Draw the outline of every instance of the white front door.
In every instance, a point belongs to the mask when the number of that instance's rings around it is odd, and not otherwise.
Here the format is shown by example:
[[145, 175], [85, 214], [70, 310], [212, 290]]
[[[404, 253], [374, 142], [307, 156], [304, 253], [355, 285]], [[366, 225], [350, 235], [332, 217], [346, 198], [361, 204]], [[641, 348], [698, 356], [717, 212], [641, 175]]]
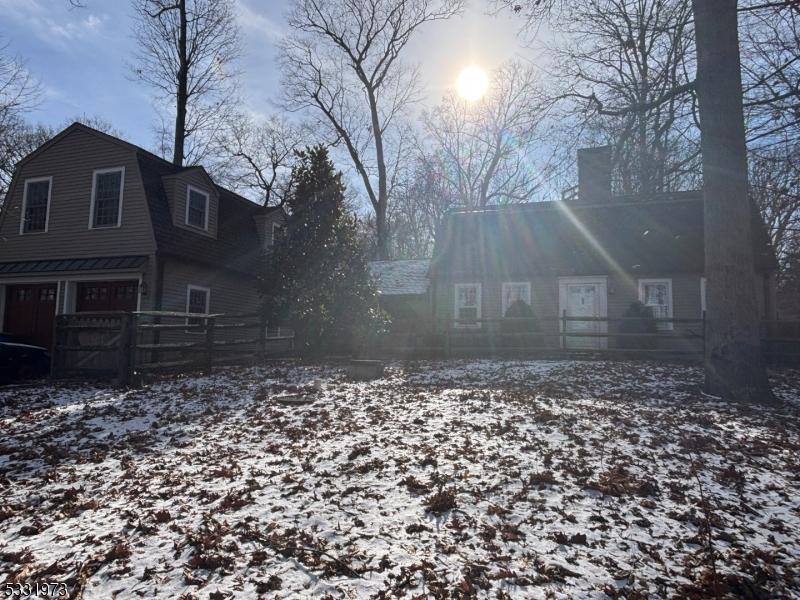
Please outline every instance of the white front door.
[[[582, 317], [595, 318], [607, 316], [607, 287], [605, 278], [589, 277], [559, 278], [559, 317], [563, 316], [566, 310], [566, 317]], [[574, 321], [570, 320], [565, 323], [561, 321], [561, 330], [567, 333], [607, 333], [607, 322], [601, 321]], [[586, 349], [599, 349], [607, 347], [607, 337], [579, 337], [569, 336], [564, 338], [567, 348]]]

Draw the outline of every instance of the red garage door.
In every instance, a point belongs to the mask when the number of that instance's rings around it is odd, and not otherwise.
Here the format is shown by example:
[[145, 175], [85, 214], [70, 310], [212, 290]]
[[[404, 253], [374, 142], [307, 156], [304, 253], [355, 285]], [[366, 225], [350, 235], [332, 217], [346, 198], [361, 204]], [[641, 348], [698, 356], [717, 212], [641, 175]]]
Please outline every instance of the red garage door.
[[130, 281], [95, 282], [80, 282], [77, 286], [76, 312], [115, 311], [135, 311], [137, 307], [138, 281], [132, 280]]
[[15, 335], [23, 342], [50, 348], [52, 343], [57, 291], [56, 283], [50, 284], [29, 284], [8, 286], [6, 299], [4, 331]]

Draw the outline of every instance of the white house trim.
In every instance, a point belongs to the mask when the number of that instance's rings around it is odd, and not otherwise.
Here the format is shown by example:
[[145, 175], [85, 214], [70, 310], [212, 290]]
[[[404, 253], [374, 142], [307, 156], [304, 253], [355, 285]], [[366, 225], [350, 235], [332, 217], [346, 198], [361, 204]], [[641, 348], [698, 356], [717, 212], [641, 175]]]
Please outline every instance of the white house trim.
[[[123, 194], [125, 179], [125, 166], [99, 169], [94, 170], [92, 176], [92, 185], [90, 207], [89, 216], [88, 229], [111, 229], [120, 227], [122, 222], [123, 202]], [[94, 226], [94, 220], [96, 185], [98, 175], [113, 172], [121, 172], [120, 186], [118, 204], [118, 212], [116, 225]]]
[[[20, 218], [19, 235], [29, 235], [47, 233], [49, 228], [49, 217], [52, 198], [53, 176], [45, 176], [47, 177], [29, 178], [24, 180], [23, 185], [23, 198], [22, 209]], [[25, 232], [24, 227], [27, 207], [28, 183], [35, 183], [41, 181], [49, 181], [47, 205], [45, 220], [45, 227], [43, 231], [37, 231]]]
[[523, 286], [527, 288], [528, 304], [532, 306], [532, 290], [530, 281], [511, 281], [507, 282], [503, 282], [501, 288], [501, 309], [502, 311], [501, 316], [505, 316], [506, 312], [509, 307], [506, 302], [506, 289], [512, 286]]
[[[605, 318], [608, 316], [608, 276], [572, 276], [572, 277], [558, 277], [559, 303], [559, 331], [564, 333], [565, 325], [561, 318], [568, 304], [568, 298], [567, 289], [569, 285], [595, 285], [598, 289], [597, 314], [593, 316]], [[567, 347], [598, 349], [608, 348], [608, 339], [603, 337], [596, 337], [582, 338], [570, 337], [561, 339], [561, 347], [566, 342]], [[579, 333], [579, 329], [592, 333], [608, 333], [608, 321], [584, 322], [576, 321], [566, 323], [567, 332], [574, 333]]]
[[[648, 284], [666, 284], [667, 288], [667, 295], [668, 301], [666, 318], [673, 319], [673, 312], [674, 308], [672, 284], [672, 278], [644, 278], [638, 280], [638, 290], [639, 300], [645, 305], [644, 287]], [[673, 330], [674, 326], [671, 322], [668, 323], [660, 322], [656, 324], [659, 331], [668, 331]]]
[[[208, 231], [210, 204], [210, 193], [202, 189], [189, 184], [187, 187], [185, 206], [185, 217], [184, 222], [186, 226], [196, 229], [201, 229], [204, 231]], [[205, 196], [204, 224], [202, 228], [189, 223], [189, 217], [190, 197], [192, 191]]]
[[458, 320], [459, 316], [459, 305], [458, 303], [459, 289], [476, 287], [476, 318], [480, 321], [474, 324], [454, 322], [454, 328], [479, 329], [481, 326], [480, 320], [482, 316], [482, 284], [479, 282], [454, 283], [454, 311], [453, 315], [455, 320]]

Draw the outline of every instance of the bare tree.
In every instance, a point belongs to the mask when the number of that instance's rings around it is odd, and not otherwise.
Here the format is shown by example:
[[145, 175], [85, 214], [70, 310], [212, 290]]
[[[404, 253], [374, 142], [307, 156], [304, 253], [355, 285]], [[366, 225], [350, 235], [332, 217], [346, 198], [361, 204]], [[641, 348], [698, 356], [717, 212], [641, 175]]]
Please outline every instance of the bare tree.
[[562, 151], [573, 154], [578, 144], [594, 143], [612, 145], [616, 189], [618, 193], [643, 195], [695, 186], [699, 175], [699, 140], [694, 117], [694, 98], [692, 94], [673, 94], [674, 89], [690, 89], [694, 72], [690, 0], [576, 0], [565, 5], [559, 24], [559, 35], [547, 50], [551, 63], [548, 69], [551, 98], [557, 102], [555, 110], [564, 143]]
[[404, 51], [417, 30], [426, 23], [451, 17], [462, 10], [463, 0], [295, 0], [288, 18], [293, 33], [285, 39], [282, 49], [282, 64], [284, 87], [284, 106], [290, 110], [310, 109], [320, 126], [325, 126], [334, 140], [344, 145], [375, 213], [378, 256], [388, 258], [390, 249], [387, 219], [391, 182], [395, 175], [389, 171], [401, 152], [390, 152], [389, 144], [402, 144], [402, 133], [397, 123], [411, 104], [418, 100], [417, 71], [401, 61]]
[[496, 203], [529, 201], [540, 184], [539, 169], [534, 168], [534, 146], [546, 108], [542, 102], [534, 70], [517, 62], [510, 62], [492, 73], [490, 91], [481, 101], [471, 102], [461, 98], [454, 92], [449, 92], [438, 107], [424, 115], [423, 119], [429, 148], [421, 153], [441, 162], [439, 171], [450, 191], [450, 196], [456, 196], [463, 207], [476, 208]]
[[174, 111], [174, 127], [168, 127], [162, 120], [160, 146], [165, 154], [171, 146], [173, 163], [177, 165], [197, 163], [207, 156], [209, 143], [224, 125], [234, 102], [236, 72], [233, 64], [241, 52], [232, 0], [132, 0], [136, 16], [135, 36], [138, 43], [136, 62], [131, 68], [135, 77], [152, 87], [159, 100], [171, 103]]
[[24, 126], [24, 114], [38, 103], [41, 94], [39, 85], [32, 76], [21, 59], [10, 55], [8, 45], [3, 43], [0, 47], [0, 205], [4, 199], [16, 162], [20, 159], [19, 132]]
[[795, 2], [776, 2], [766, 3], [749, 0], [740, 6], [742, 24], [740, 28], [742, 39], [742, 75], [744, 87], [744, 101], [749, 149], [759, 149], [787, 143], [791, 149], [800, 134], [800, 6]]
[[751, 152], [749, 160], [749, 183], [750, 195], [760, 211], [781, 267], [779, 271], [779, 278], [786, 272], [793, 254], [800, 244], [800, 148], [787, 155], [787, 149], [781, 146], [759, 152]]
[[296, 160], [296, 151], [311, 144], [312, 134], [307, 127], [292, 122], [276, 114], [261, 122], [255, 122], [253, 118], [239, 114], [228, 126], [225, 135], [221, 137], [220, 146], [225, 156], [225, 163], [221, 168], [223, 181], [232, 188], [247, 194], [254, 195], [266, 206], [283, 206], [292, 183], [292, 167]]
[[692, 0], [696, 32], [697, 62], [697, 91], [700, 116], [704, 190], [705, 265], [707, 273], [706, 366], [706, 391], [711, 394], [751, 402], [773, 401], [760, 344], [750, 205], [747, 193], [747, 159], [738, 35], [736, 0]]
[[461, 199], [455, 195], [445, 175], [445, 163], [439, 155], [427, 151], [419, 154], [407, 163], [397, 184], [397, 199], [390, 207], [389, 218], [392, 246], [392, 256], [399, 258], [419, 258], [430, 257], [433, 252], [436, 232], [446, 212], [451, 208], [461, 204]]

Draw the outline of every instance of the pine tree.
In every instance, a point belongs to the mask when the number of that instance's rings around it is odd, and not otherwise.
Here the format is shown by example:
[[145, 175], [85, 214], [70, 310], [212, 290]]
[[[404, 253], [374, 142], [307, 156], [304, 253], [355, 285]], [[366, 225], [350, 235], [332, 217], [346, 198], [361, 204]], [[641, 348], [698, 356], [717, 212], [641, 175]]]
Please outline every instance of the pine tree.
[[297, 153], [298, 162], [294, 168], [293, 185], [286, 203], [289, 213], [287, 235], [274, 248], [265, 261], [262, 277], [265, 306], [269, 321], [291, 324], [295, 331], [295, 347], [303, 355], [357, 352], [383, 324], [382, 314], [378, 307], [376, 292], [369, 274], [367, 257], [358, 239], [356, 217], [347, 212], [344, 205], [345, 191], [341, 172], [336, 172], [325, 147], [315, 145]]

